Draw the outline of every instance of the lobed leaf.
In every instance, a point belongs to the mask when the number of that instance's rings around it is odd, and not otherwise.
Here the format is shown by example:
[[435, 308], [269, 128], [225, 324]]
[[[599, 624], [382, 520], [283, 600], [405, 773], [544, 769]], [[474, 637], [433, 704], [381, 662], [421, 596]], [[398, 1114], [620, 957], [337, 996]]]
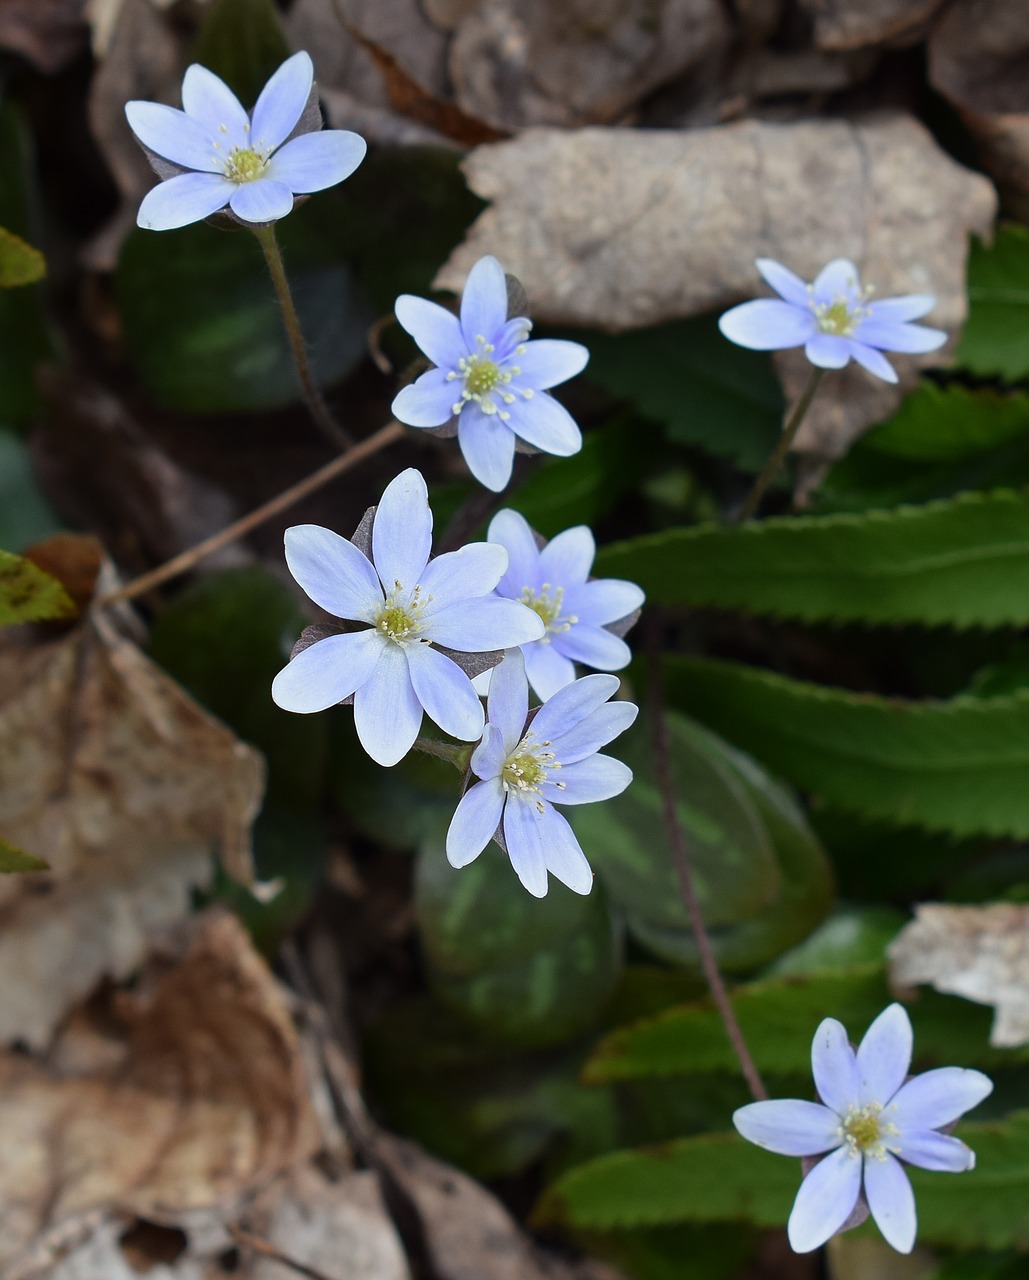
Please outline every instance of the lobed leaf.
[[734, 528], [711, 525], [675, 529], [610, 545], [599, 555], [597, 573], [628, 578], [641, 584], [651, 602], [738, 609], [813, 622], [819, 621], [997, 627], [1029, 624], [1029, 493], [1000, 490], [989, 494], [971, 493], [921, 506], [854, 514], [770, 519]]

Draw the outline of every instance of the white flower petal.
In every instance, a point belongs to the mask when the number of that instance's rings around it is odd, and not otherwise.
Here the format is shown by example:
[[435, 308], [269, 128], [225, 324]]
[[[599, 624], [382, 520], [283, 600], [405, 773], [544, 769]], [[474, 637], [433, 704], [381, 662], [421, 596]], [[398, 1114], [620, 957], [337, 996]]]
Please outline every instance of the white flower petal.
[[597, 670], [610, 671], [623, 669], [631, 660], [631, 651], [625, 641], [603, 628], [577, 622], [567, 631], [554, 635], [552, 642], [566, 657]]
[[272, 156], [267, 169], [267, 176], [286, 185], [292, 192], [305, 194], [321, 191], [346, 179], [355, 171], [366, 155], [367, 145], [364, 139], [355, 132], [344, 130], [323, 130], [299, 135], [289, 140]]
[[842, 1142], [839, 1118], [833, 1111], [819, 1104], [800, 1100], [785, 1099], [751, 1103], [733, 1112], [733, 1123], [739, 1133], [750, 1142], [774, 1153], [796, 1157], [815, 1156], [839, 1147]]
[[944, 345], [948, 336], [944, 331], [916, 324], [891, 322], [886, 320], [868, 319], [858, 324], [853, 337], [863, 344], [889, 351], [902, 353], [921, 354], [933, 351]]
[[497, 778], [474, 784], [460, 800], [447, 833], [446, 848], [448, 861], [456, 868], [464, 867], [476, 859], [489, 842], [500, 824], [506, 794]]
[[572, 805], [592, 803], [609, 799], [622, 793], [632, 781], [633, 775], [632, 770], [619, 760], [600, 754], [595, 754], [553, 772], [550, 780], [542, 784], [541, 793], [551, 804]]
[[272, 222], [288, 215], [292, 210], [294, 202], [293, 195], [289, 188], [280, 182], [263, 177], [236, 186], [229, 202], [233, 212], [243, 221], [254, 224], [262, 224]]
[[835, 369], [844, 367], [851, 357], [850, 340], [836, 335], [818, 332], [805, 343], [805, 353], [809, 361], [818, 368]]
[[913, 1192], [907, 1176], [899, 1162], [888, 1153], [884, 1160], [866, 1159], [864, 1166], [864, 1188], [871, 1214], [888, 1244], [902, 1254], [910, 1253], [914, 1245], [917, 1229], [917, 1218]]
[[471, 653], [511, 648], [539, 639], [544, 631], [544, 624], [537, 614], [526, 606], [515, 601], [494, 596], [454, 604], [435, 613], [424, 622], [423, 634], [426, 639], [457, 651]]
[[572, 341], [556, 339], [541, 339], [527, 342], [523, 353], [510, 355], [510, 362], [520, 370], [515, 386], [543, 390], [561, 384], [581, 372], [589, 361], [589, 351], [585, 346]]
[[284, 541], [286, 562], [294, 578], [314, 602], [336, 617], [371, 622], [383, 603], [383, 594], [378, 576], [365, 555], [349, 541], [329, 529], [310, 524], [289, 527], [286, 531]]
[[860, 1095], [860, 1078], [854, 1053], [848, 1040], [846, 1030], [840, 1022], [834, 1019], [824, 1019], [815, 1032], [812, 1045], [812, 1070], [817, 1091], [822, 1101], [835, 1112], [844, 1116], [849, 1106], [858, 1106]]
[[461, 601], [486, 596], [495, 589], [507, 566], [507, 554], [502, 546], [484, 542], [467, 544], [458, 550], [444, 553], [429, 561], [420, 578], [425, 603], [423, 616], [428, 619], [441, 609]]
[[[468, 346], [463, 337], [459, 320], [454, 314], [435, 302], [413, 295], [404, 294], [395, 299], [395, 312], [398, 322], [411, 336], [424, 354], [445, 373], [456, 369], [459, 360], [468, 354]], [[452, 402], [457, 399], [456, 390], [452, 395]], [[459, 389], [460, 383], [450, 384]]]
[[975, 1153], [956, 1137], [927, 1130], [904, 1131], [895, 1144], [900, 1149], [895, 1153], [905, 1162], [918, 1167], [934, 1171], [963, 1172], [969, 1171], [975, 1167]]
[[433, 520], [424, 479], [416, 469], [408, 468], [392, 480], [384, 492], [376, 509], [372, 532], [373, 562], [388, 596], [398, 583], [410, 592], [419, 581], [428, 561], [431, 548]]
[[481, 337], [489, 344], [507, 320], [508, 299], [505, 273], [497, 259], [486, 255], [475, 264], [468, 275], [461, 301], [461, 326], [469, 351], [475, 353], [477, 349], [477, 338]]
[[568, 411], [546, 391], [539, 391], [529, 401], [519, 397], [513, 402], [503, 406], [510, 416], [506, 424], [515, 434], [538, 450], [560, 457], [572, 456], [580, 451], [582, 446], [582, 437], [580, 429]]
[[904, 1081], [910, 1068], [913, 1046], [913, 1032], [907, 1012], [900, 1003], [893, 1003], [877, 1016], [866, 1032], [857, 1050], [856, 1061], [861, 1083], [861, 1105], [876, 1102], [884, 1106], [891, 1100]]
[[766, 258], [758, 258], [755, 264], [763, 279], [787, 302], [799, 307], [808, 307], [810, 296], [806, 282], [788, 268], [774, 260]]
[[484, 717], [482, 705], [472, 686], [468, 675], [450, 658], [427, 645], [414, 643], [407, 646], [407, 655], [411, 681], [416, 695], [426, 713], [443, 731], [453, 737], [466, 742], [478, 741], [483, 731]]
[[280, 146], [288, 137], [300, 120], [309, 99], [313, 83], [313, 65], [307, 52], [298, 52], [283, 63], [266, 83], [254, 107], [251, 134], [254, 147], [267, 154]]
[[182, 86], [182, 98], [184, 111], [199, 122], [210, 136], [221, 142], [220, 155], [226, 157], [235, 148], [249, 148], [249, 117], [231, 89], [218, 76], [200, 64], [192, 64], [186, 71]]
[[737, 345], [754, 350], [771, 350], [792, 348], [804, 344], [816, 331], [816, 323], [812, 311], [775, 299], [758, 299], [738, 305], [722, 315], [718, 322], [721, 333]]
[[352, 694], [370, 677], [377, 664], [386, 640], [376, 631], [370, 630], [326, 637], [298, 653], [274, 679], [271, 691], [274, 702], [285, 710], [305, 714], [321, 711], [339, 703]]
[[560, 690], [545, 702], [533, 721], [533, 727], [538, 737], [556, 741], [592, 713], [616, 693], [620, 683], [617, 677], [597, 674], [580, 678]]
[[392, 403], [391, 411], [399, 421], [409, 426], [422, 428], [442, 426], [452, 418], [456, 395], [453, 384], [448, 382], [446, 372], [441, 369], [432, 369], [420, 375], [415, 382], [401, 389]]
[[382, 648], [377, 664], [369, 677], [355, 692], [354, 708], [357, 733], [364, 749], [373, 760], [386, 767], [394, 765], [409, 752], [418, 734], [422, 719], [422, 707], [413, 689], [406, 655], [401, 646], [388, 641]]
[[515, 436], [505, 423], [499, 419], [499, 414], [487, 415], [482, 413], [476, 404], [468, 404], [458, 417], [458, 444], [472, 475], [485, 487], [495, 492], [501, 492], [510, 480], [512, 471], [515, 448]]
[[856, 362], [875, 376], [889, 383], [897, 383], [898, 375], [888, 360], [875, 348], [851, 338], [848, 340], [850, 353]]
[[482, 739], [471, 755], [470, 765], [473, 773], [479, 778], [485, 780], [498, 778], [501, 772], [508, 752], [505, 747], [504, 736], [499, 726], [493, 723], [485, 723]]
[[830, 305], [841, 298], [852, 299], [860, 292], [860, 274], [856, 265], [850, 259], [838, 258], [826, 265], [815, 279], [812, 288], [815, 301], [821, 304]]
[[492, 672], [487, 705], [489, 722], [499, 730], [502, 736], [505, 756], [513, 751], [522, 737], [528, 713], [528, 689], [522, 655], [518, 649], [511, 649], [506, 652], [503, 660]]
[[539, 898], [546, 896], [548, 888], [546, 861], [543, 846], [543, 826], [540, 813], [534, 801], [515, 795], [510, 795], [504, 808], [503, 829], [511, 863], [520, 881], [530, 894]]
[[574, 663], [558, 651], [553, 644], [541, 641], [525, 646], [522, 651], [525, 661], [526, 671], [531, 687], [542, 701], [546, 701], [560, 690], [574, 681], [576, 677], [576, 669]]
[[593, 873], [577, 839], [566, 819], [548, 806], [540, 816], [543, 850], [547, 871], [577, 894], [586, 895], [591, 891], [593, 884]]
[[936, 298], [932, 295], [907, 295], [903, 296], [871, 299], [865, 306], [870, 318], [876, 322], [902, 323], [919, 319], [929, 313], [936, 306]]
[[966, 1112], [979, 1105], [993, 1090], [992, 1080], [979, 1071], [954, 1067], [931, 1070], [914, 1077], [901, 1087], [894, 1097], [891, 1108], [897, 1124], [904, 1133], [910, 1130], [935, 1129], [951, 1124]]
[[189, 169], [211, 174], [222, 174], [223, 163], [213, 145], [215, 140], [199, 122], [184, 112], [163, 104], [136, 100], [128, 102], [125, 107], [126, 116], [131, 129], [140, 142], [157, 155]]
[[794, 1204], [788, 1223], [788, 1234], [791, 1247], [798, 1253], [810, 1252], [822, 1245], [841, 1228], [853, 1210], [860, 1192], [862, 1163], [860, 1158], [851, 1154], [847, 1147], [841, 1147], [822, 1159], [804, 1178]]
[[561, 532], [548, 542], [540, 553], [540, 570], [543, 580], [567, 590], [585, 583], [596, 554], [596, 544], [591, 530], [584, 524]]
[[487, 533], [488, 541], [504, 547], [508, 553], [509, 560], [508, 567], [497, 588], [501, 594], [513, 599], [520, 599], [523, 591], [527, 587], [534, 592], [538, 592], [542, 579], [539, 565], [540, 551], [531, 528], [522, 515], [512, 509], [504, 509], [497, 513], [490, 523]]
[[634, 583], [619, 579], [594, 579], [565, 589], [564, 612], [576, 616], [581, 623], [603, 626], [620, 620], [640, 609], [645, 602], [645, 593]]
[[629, 728], [635, 722], [640, 709], [630, 702], [618, 701], [603, 704], [565, 732], [551, 739], [555, 757], [567, 766], [591, 756]]
[[185, 173], [165, 180], [148, 192], [141, 203], [137, 216], [137, 223], [140, 227], [159, 231], [179, 228], [204, 219], [227, 205], [235, 187], [222, 176], [209, 173]]

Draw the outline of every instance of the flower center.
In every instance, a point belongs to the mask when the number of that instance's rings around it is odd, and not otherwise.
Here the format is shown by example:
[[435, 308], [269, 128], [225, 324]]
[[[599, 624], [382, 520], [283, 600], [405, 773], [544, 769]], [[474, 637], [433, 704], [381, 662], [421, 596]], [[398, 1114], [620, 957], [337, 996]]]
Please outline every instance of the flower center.
[[885, 1160], [887, 1149], [885, 1138], [899, 1133], [896, 1126], [882, 1120], [883, 1106], [873, 1101], [861, 1108], [849, 1107], [846, 1116], [842, 1118], [840, 1133], [853, 1155], [862, 1154], [878, 1160]]
[[267, 158], [253, 149], [234, 147], [224, 162], [224, 174], [230, 180], [237, 183], [246, 183], [261, 177], [267, 167]]
[[472, 357], [465, 361], [465, 387], [471, 396], [481, 395], [494, 390], [503, 379], [502, 373], [498, 365], [489, 359], [477, 357]]
[[[541, 796], [541, 785], [549, 780], [549, 772], [561, 768], [552, 751], [546, 750], [551, 744], [549, 740], [539, 741], [531, 728], [504, 762], [501, 773], [502, 785], [506, 791], [520, 794], [535, 793], [537, 797]], [[536, 808], [542, 813], [544, 809], [544, 801], [540, 798], [536, 800]], [[565, 785], [558, 781], [555, 786], [563, 790]]]
[[548, 583], [544, 583], [538, 593], [528, 586], [523, 587], [520, 599], [542, 619], [546, 627], [546, 633], [542, 639], [547, 644], [550, 635], [567, 631], [579, 620], [574, 614], [561, 618], [561, 611], [563, 606], [564, 588], [558, 587], [554, 588]]
[[[521, 371], [518, 366], [503, 367], [491, 358], [496, 347], [479, 334], [476, 339], [477, 352], [460, 358], [456, 369], [447, 373], [447, 381], [462, 381], [461, 397], [452, 407], [452, 412], [458, 416], [468, 403], [473, 402], [487, 415], [497, 414], [502, 421], [508, 420], [511, 414], [501, 406], [515, 403], [516, 395], [505, 388]], [[527, 400], [535, 394], [528, 388], [519, 392]], [[516, 354], [524, 352], [524, 345], [516, 348]]]
[[810, 304], [820, 331], [834, 336], [847, 337], [852, 335], [860, 322], [870, 314], [870, 308], [864, 305], [874, 292], [873, 286], [867, 286], [863, 289], [858, 289], [855, 281], [855, 289], [852, 293], [836, 295], [831, 303], [819, 303], [812, 300]]
[[389, 640], [400, 645], [417, 638], [417, 633], [422, 630], [421, 614], [424, 606], [431, 597], [422, 598], [420, 586], [416, 586], [407, 598], [400, 582], [395, 582], [394, 589], [375, 619], [375, 626]]

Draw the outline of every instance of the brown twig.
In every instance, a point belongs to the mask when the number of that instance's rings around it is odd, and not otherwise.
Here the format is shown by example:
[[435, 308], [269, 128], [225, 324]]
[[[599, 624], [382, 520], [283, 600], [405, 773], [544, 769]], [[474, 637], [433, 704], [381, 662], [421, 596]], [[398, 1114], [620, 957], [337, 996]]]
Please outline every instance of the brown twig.
[[673, 856], [682, 896], [696, 944], [699, 959], [708, 988], [750, 1091], [756, 1100], [765, 1100], [769, 1096], [751, 1056], [731, 1003], [704, 920], [695, 884], [690, 848], [679, 820], [671, 762], [671, 752], [665, 715], [659, 636], [656, 617], [652, 615], [648, 635], [648, 703], [656, 777], [661, 798], [663, 816]]
[[99, 601], [99, 606], [103, 607], [118, 601], [133, 599], [190, 570], [202, 559], [244, 536], [375, 453], [400, 439], [404, 433], [403, 425], [392, 421], [371, 436], [349, 448], [346, 452], [234, 523], [158, 567], [139, 576]]
[[318, 1269], [291, 1257], [263, 1238], [256, 1236], [236, 1225], [228, 1225], [227, 1230], [235, 1242], [242, 1248], [279, 1263], [285, 1267], [311, 1280], [332, 1280], [334, 1279]]

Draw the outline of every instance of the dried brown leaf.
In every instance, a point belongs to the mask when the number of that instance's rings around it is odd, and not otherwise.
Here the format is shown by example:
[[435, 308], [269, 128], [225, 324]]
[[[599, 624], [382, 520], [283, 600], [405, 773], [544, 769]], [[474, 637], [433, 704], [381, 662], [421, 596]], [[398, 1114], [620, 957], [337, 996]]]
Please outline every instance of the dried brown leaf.
[[5, 975], [5, 997], [0, 1007], [0, 1041], [21, 1039], [34, 1046], [45, 1046], [60, 1018], [104, 976], [126, 977], [145, 957], [149, 933], [188, 915], [193, 889], [210, 882], [215, 852], [238, 879], [249, 876], [249, 830], [263, 791], [263, 760], [204, 711], [98, 611], [68, 635], [51, 640], [15, 635], [0, 637], [0, 757], [6, 762], [0, 795], [0, 830], [14, 843], [46, 859], [52, 870], [0, 885], [0, 967]]
[[801, 0], [801, 6], [813, 20], [816, 46], [826, 50], [847, 50], [878, 44], [910, 43], [921, 36], [931, 18], [941, 7], [945, 0]]
[[956, 906], [929, 903], [917, 907], [915, 918], [888, 947], [891, 979], [900, 986], [930, 983], [936, 990], [995, 1007], [996, 1014], [989, 1041], [997, 1047], [1016, 1047], [1029, 1042], [1029, 904], [997, 903], [983, 906]]
[[[531, 130], [512, 140], [477, 148], [464, 162], [471, 189], [491, 203], [437, 276], [437, 286], [457, 290], [480, 255], [493, 252], [525, 285], [536, 318], [552, 321], [627, 330], [709, 311], [767, 292], [753, 267], [758, 255], [779, 259], [809, 280], [831, 257], [851, 256], [878, 293], [933, 292], [938, 300], [929, 322], [953, 332], [966, 318], [965, 271], [968, 233], [989, 234], [996, 208], [995, 192], [986, 180], [954, 163], [919, 123], [900, 115], [858, 122], [831, 120], [789, 124], [745, 123], [689, 131]], [[891, 388], [862, 373], [846, 376], [817, 400], [798, 437], [798, 449], [826, 457], [840, 456], [861, 431], [890, 412], [922, 363], [941, 360], [937, 355], [925, 358], [900, 357], [901, 388]]]

